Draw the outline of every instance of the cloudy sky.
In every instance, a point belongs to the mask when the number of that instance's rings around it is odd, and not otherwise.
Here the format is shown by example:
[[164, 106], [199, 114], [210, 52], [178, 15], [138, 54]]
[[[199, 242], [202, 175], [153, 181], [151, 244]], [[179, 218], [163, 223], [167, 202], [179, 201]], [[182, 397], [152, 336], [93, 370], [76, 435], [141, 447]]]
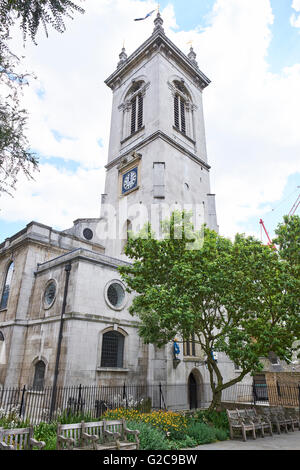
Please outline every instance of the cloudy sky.
[[[240, 231], [262, 237], [259, 222], [261, 217], [271, 235], [284, 214], [289, 212], [299, 193], [300, 175], [300, 0], [161, 0], [160, 7], [166, 34], [186, 54], [189, 49], [187, 42], [192, 40], [200, 68], [213, 82], [204, 90], [204, 103], [208, 156], [211, 167], [211, 191], [216, 193], [217, 215], [221, 234], [229, 237]], [[32, 182], [21, 176], [14, 197], [0, 196], [0, 242], [34, 220], [59, 229], [71, 228], [73, 220], [83, 217], [98, 217], [100, 212], [100, 197], [103, 192], [110, 125], [111, 91], [103, 82], [114, 71], [124, 41], [127, 54], [131, 54], [153, 31], [153, 16], [142, 22], [133, 22], [134, 17], [143, 16], [158, 5], [153, 1], [131, 0], [87, 0], [81, 4], [86, 10], [84, 15], [75, 15], [74, 19], [66, 22], [67, 30], [63, 35], [51, 30], [47, 39], [42, 31], [38, 36], [38, 46], [33, 45], [28, 41], [25, 48], [21, 47], [22, 37], [16, 29], [12, 41], [12, 48], [25, 56], [26, 68], [38, 76], [26, 88], [24, 100], [30, 115], [28, 134], [31, 147], [40, 157], [40, 169]]]

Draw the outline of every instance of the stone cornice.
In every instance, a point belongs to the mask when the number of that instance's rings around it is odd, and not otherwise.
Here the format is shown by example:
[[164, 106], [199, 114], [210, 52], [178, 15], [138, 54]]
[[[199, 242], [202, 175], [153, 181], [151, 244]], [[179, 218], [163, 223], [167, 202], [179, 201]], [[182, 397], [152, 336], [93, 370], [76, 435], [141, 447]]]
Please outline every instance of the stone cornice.
[[139, 47], [130, 55], [122, 65], [118, 68], [105, 80], [105, 84], [112, 89], [114, 89], [120, 85], [123, 77], [136, 67], [137, 63], [141, 62], [143, 59], [148, 58], [154, 53], [163, 52], [170, 58], [174, 59], [193, 79], [200, 88], [203, 89], [209, 85], [210, 81], [200, 69], [160, 30], [157, 30]]
[[131, 264], [128, 262], [114, 258], [82, 248], [79, 248], [74, 250], [67, 253], [61, 255], [44, 263], [38, 264], [37, 269], [34, 275], [38, 275], [43, 272], [51, 268], [61, 265], [74, 261], [84, 261], [107, 266], [116, 269], [120, 266], [127, 266]]
[[57, 252], [66, 251], [70, 251], [70, 250], [62, 248], [56, 245], [49, 242], [41, 237], [38, 237], [33, 234], [27, 234], [25, 231], [26, 235], [21, 237], [21, 234], [19, 239], [12, 237], [6, 240], [13, 240], [14, 243], [4, 246], [4, 243], [0, 248], [0, 256], [6, 256], [8, 253], [13, 252], [23, 246], [32, 244], [40, 246], [49, 247], [49, 244], [53, 250], [57, 250]]
[[106, 170], [108, 170], [120, 163], [124, 157], [136, 151], [141, 151], [143, 147], [153, 140], [160, 138], [171, 145], [179, 150], [191, 159], [208, 170], [211, 168], [206, 162], [198, 157], [193, 153], [188, 150], [182, 145], [163, 132], [161, 131], [156, 131], [141, 142], [139, 142], [131, 147], [129, 151], [128, 150], [114, 159], [105, 166]]
[[[112, 325], [117, 324], [121, 327], [136, 327], [140, 324], [138, 320], [127, 320], [123, 318], [114, 317], [102, 315], [82, 313], [78, 312], [68, 312], [63, 316], [64, 320], [68, 320], [85, 321], [101, 323], [110, 324]], [[55, 315], [57, 316], [52, 316], [40, 318], [23, 320], [9, 320], [4, 322], [0, 322], [0, 327], [5, 328], [14, 326], [21, 327], [28, 327], [35, 326], [48, 323], [56, 323], [61, 321], [61, 316]]]
[[[0, 246], [0, 256], [9, 252], [15, 250], [21, 246], [27, 244], [32, 243], [44, 246], [51, 246], [51, 248], [60, 251], [70, 252], [73, 249], [66, 247], [56, 244], [55, 239], [51, 239], [51, 234], [59, 237], [72, 240], [87, 244], [88, 242], [76, 236], [63, 231], [59, 231], [52, 228], [43, 224], [36, 222], [30, 222], [24, 229], [18, 232], [11, 237], [7, 238]], [[48, 236], [46, 236], [34, 231], [31, 231], [30, 228], [35, 226], [49, 230], [48, 231]], [[90, 244], [100, 249], [104, 250], [103, 246], [97, 243], [92, 243]]]

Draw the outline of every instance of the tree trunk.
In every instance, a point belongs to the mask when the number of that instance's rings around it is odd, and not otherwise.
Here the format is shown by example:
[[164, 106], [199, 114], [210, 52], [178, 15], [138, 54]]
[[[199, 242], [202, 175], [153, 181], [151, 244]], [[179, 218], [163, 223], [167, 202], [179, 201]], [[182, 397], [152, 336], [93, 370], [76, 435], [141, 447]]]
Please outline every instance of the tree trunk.
[[210, 411], [215, 410], [220, 410], [221, 408], [222, 390], [216, 391], [218, 390], [214, 390], [213, 392], [213, 396], [212, 401], [210, 405], [208, 410]]

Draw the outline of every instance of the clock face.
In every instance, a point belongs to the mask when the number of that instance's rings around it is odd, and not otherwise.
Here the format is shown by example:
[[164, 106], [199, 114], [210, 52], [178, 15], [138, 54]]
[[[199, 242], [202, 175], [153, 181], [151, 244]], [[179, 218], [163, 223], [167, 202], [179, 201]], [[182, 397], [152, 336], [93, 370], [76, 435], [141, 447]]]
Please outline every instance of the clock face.
[[134, 168], [129, 171], [122, 176], [122, 192], [123, 194], [137, 186], [137, 168], [138, 167]]

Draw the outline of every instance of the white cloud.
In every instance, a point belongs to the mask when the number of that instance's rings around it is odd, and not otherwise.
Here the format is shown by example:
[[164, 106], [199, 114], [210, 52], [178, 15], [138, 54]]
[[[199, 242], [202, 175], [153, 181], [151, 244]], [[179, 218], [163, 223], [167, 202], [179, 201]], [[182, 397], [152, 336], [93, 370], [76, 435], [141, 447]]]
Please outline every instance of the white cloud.
[[[211, 166], [212, 191], [216, 192], [217, 212], [221, 233], [229, 235], [244, 229], [250, 217], [261, 218], [261, 204], [280, 200], [289, 175], [299, 171], [300, 136], [298, 130], [300, 119], [300, 63], [285, 69], [279, 74], [270, 73], [267, 60], [273, 17], [270, 0], [216, 0], [208, 27], [189, 31], [180, 31], [176, 23], [174, 9], [171, 4], [162, 11], [165, 33], [186, 53], [188, 49], [187, 42], [192, 39], [200, 69], [213, 81], [204, 92], [204, 108], [209, 162]], [[38, 79], [25, 93], [26, 105], [31, 114], [29, 136], [33, 147], [44, 155], [55, 156], [78, 162], [82, 167], [72, 174], [43, 164], [35, 182], [20, 180], [14, 200], [1, 197], [1, 218], [8, 220], [36, 220], [62, 228], [68, 227], [74, 218], [99, 216], [100, 195], [103, 191], [110, 125], [111, 91], [103, 82], [115, 69], [124, 39], [127, 53], [132, 53], [153, 31], [153, 17], [140, 23], [133, 23], [133, 19], [156, 7], [156, 2], [143, 2], [136, 0], [86, 0], [86, 14], [77, 16], [67, 24], [67, 30], [62, 36], [52, 30], [49, 38], [39, 37], [38, 46], [26, 46], [28, 68], [36, 72]], [[53, 135], [53, 130], [75, 140], [63, 139], [58, 142]], [[297, 12], [300, 1], [294, 0], [293, 7]], [[36, 94], [39, 89], [45, 90], [41, 98]], [[103, 148], [96, 143], [101, 137]]]
[[300, 10], [300, 0], [293, 0], [292, 3], [292, 8], [299, 12]]
[[100, 199], [101, 193], [99, 190], [104, 182], [104, 173], [102, 169], [86, 169], [80, 168], [75, 172], [71, 172], [64, 170], [59, 170], [52, 165], [46, 164], [41, 164], [39, 172], [34, 172], [34, 181], [28, 180], [23, 176], [20, 177], [19, 184], [20, 189], [14, 198], [4, 195], [1, 199], [3, 209], [0, 214], [7, 221], [32, 220], [62, 229], [70, 228], [74, 220], [78, 218], [92, 217], [99, 217], [100, 213]]
[[[290, 18], [290, 22], [293, 27], [300, 28], [300, 14], [293, 13]], [[300, 0], [293, 0], [292, 5], [292, 7], [296, 12], [300, 12]]]
[[[297, 128], [300, 121], [300, 93], [299, 89], [300, 65], [296, 64], [292, 67], [284, 69], [280, 74], [271, 74], [266, 58], [271, 38], [271, 26], [273, 22], [273, 16], [269, 0], [218, 0], [215, 4], [210, 26], [200, 35], [195, 29], [193, 36], [197, 59], [201, 69], [213, 82], [204, 92], [204, 108], [209, 162], [212, 167], [211, 173], [212, 191], [216, 193], [217, 212], [221, 233], [231, 235], [237, 231], [244, 231], [247, 221], [252, 217], [257, 217], [257, 233], [259, 233], [259, 219], [263, 216], [261, 205], [270, 202], [280, 200], [289, 175], [299, 171], [299, 155], [300, 137]], [[180, 40], [182, 49], [190, 34], [177, 32], [173, 37]]]
[[290, 22], [293, 27], [300, 28], [300, 15], [297, 16], [297, 15], [293, 13], [290, 18]]

